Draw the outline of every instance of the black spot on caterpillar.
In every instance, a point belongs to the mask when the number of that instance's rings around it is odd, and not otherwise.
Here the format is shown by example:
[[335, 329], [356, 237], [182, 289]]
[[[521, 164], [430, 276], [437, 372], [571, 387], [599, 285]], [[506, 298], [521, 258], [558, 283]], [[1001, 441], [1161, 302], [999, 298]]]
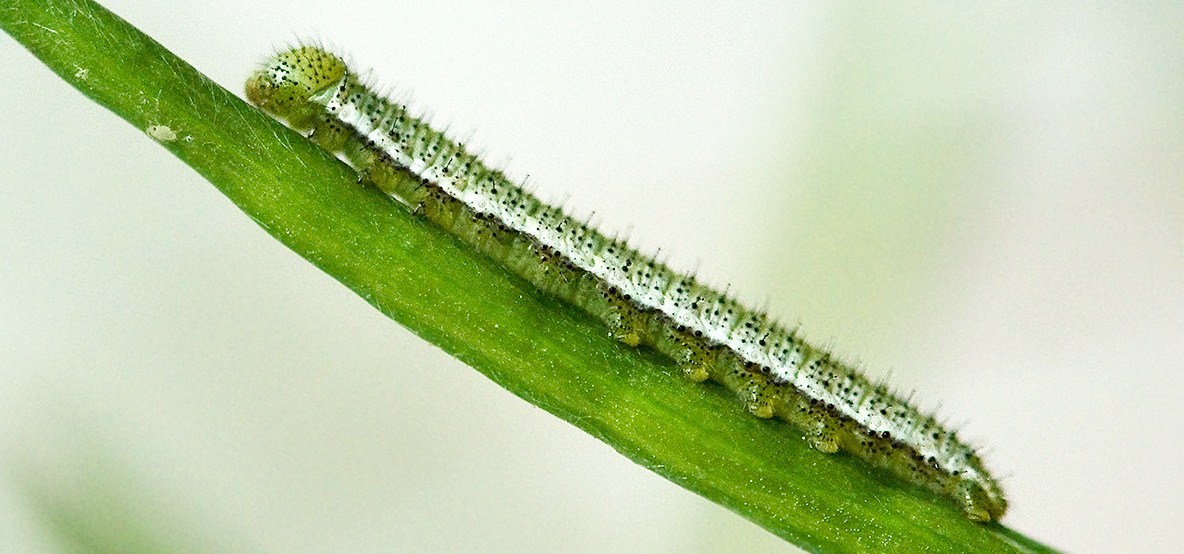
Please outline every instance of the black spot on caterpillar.
[[931, 417], [822, 349], [810, 345], [766, 314], [748, 308], [732, 298], [674, 270], [538, 200], [501, 173], [394, 102], [369, 90], [339, 57], [314, 46], [302, 46], [273, 56], [245, 83], [250, 102], [310, 136], [319, 146], [344, 158], [363, 178], [424, 218], [456, 236], [542, 290], [577, 306], [604, 324], [612, 337], [630, 346], [647, 345], [675, 361], [691, 381], [716, 381], [734, 391], [753, 415], [763, 418], [777, 417], [801, 428], [814, 448], [829, 453], [844, 450], [874, 466], [956, 501], [971, 520], [988, 521], [1002, 517], [1007, 505], [1001, 489], [974, 451]]

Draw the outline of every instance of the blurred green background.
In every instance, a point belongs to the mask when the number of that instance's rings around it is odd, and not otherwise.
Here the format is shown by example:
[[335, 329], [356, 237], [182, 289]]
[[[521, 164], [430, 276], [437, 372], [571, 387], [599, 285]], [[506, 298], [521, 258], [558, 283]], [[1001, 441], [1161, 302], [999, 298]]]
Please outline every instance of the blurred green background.
[[[989, 465], [1003, 475], [1013, 505], [1004, 522], [1047, 543], [1073, 550], [1169, 551], [1179, 542], [1184, 486], [1175, 468], [1184, 451], [1176, 437], [1184, 415], [1184, 4], [1145, 2], [1139, 10], [1098, 2], [1031, 6], [1017, 2], [970, 9], [915, 3], [694, 4], [569, 6], [465, 3], [209, 1], [197, 6], [107, 0], [105, 4], [232, 91], [267, 52], [299, 38], [323, 40], [472, 143], [538, 191], [666, 258], [802, 327], [806, 334], [909, 390], [987, 447]], [[607, 446], [507, 393], [393, 323], [267, 236], [194, 173], [146, 137], [76, 93], [5, 36], [0, 51], [6, 87], [0, 146], [0, 552], [439, 552], [684, 552], [793, 551], [765, 531], [623, 459]]]

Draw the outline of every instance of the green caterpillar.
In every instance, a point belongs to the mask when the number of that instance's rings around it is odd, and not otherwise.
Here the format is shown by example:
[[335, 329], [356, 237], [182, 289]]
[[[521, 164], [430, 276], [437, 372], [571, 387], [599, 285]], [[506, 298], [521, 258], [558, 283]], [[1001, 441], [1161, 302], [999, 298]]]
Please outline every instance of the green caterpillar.
[[674, 360], [692, 381], [713, 380], [735, 391], [750, 412], [760, 418], [777, 417], [801, 428], [814, 448], [830, 454], [841, 449], [899, 477], [954, 500], [971, 520], [996, 521], [1007, 510], [1003, 492], [973, 449], [926, 414], [825, 351], [807, 344], [766, 314], [745, 307], [731, 297], [703, 285], [690, 275], [679, 273], [543, 203], [458, 144], [409, 113], [406, 108], [369, 90], [339, 57], [315, 46], [302, 46], [273, 56], [245, 83], [250, 102], [310, 136], [319, 146], [344, 158], [364, 180], [390, 195], [416, 214], [450, 232], [546, 292], [568, 301], [603, 322], [611, 336], [630, 346], [647, 345]]

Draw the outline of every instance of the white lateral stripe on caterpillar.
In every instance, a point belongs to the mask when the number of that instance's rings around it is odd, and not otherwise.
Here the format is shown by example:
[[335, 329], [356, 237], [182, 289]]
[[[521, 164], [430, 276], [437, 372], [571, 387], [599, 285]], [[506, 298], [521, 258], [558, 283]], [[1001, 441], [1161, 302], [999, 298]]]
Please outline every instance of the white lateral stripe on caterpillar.
[[[766, 322], [762, 316], [742, 308], [733, 308], [738, 313], [730, 320], [711, 315], [720, 311], [720, 306], [736, 305], [721, 295], [710, 296], [698, 295], [702, 309], [694, 310], [689, 296], [673, 297], [668, 293], [675, 274], [662, 266], [650, 275], [622, 270], [632, 258], [623, 257], [621, 252], [591, 252], [570, 243], [562, 228], [580, 228], [584, 225], [568, 216], [549, 211], [534, 214], [517, 204], [510, 204], [492, 196], [488, 187], [448, 168], [456, 158], [451, 157], [441, 163], [449, 148], [442, 148], [431, 162], [413, 155], [390, 137], [390, 128], [380, 124], [373, 115], [345, 96], [352, 75], [348, 73], [323, 105], [344, 124], [365, 137], [399, 164], [427, 182], [435, 184], [477, 212], [491, 215], [515, 230], [529, 235], [566, 256], [578, 267], [594, 274], [616, 287], [645, 308], [658, 310], [679, 323], [701, 332], [716, 343], [726, 345], [747, 361], [770, 369], [776, 377], [823, 403], [834, 404], [839, 411], [873, 430], [908, 434], [925, 456], [936, 456], [946, 465], [956, 464], [954, 453], [940, 449], [931, 438], [921, 436], [914, 428], [902, 433], [897, 422], [868, 407], [875, 404], [871, 388], [851, 379], [851, 384], [859, 389], [855, 403], [825, 387], [810, 373], [802, 373], [792, 350], [795, 341], [787, 331], [775, 323]], [[761, 336], [774, 337], [772, 349], [756, 347]], [[788, 353], [784, 359], [775, 359], [772, 354], [779, 347]], [[739, 322], [750, 317], [757, 325], [745, 328]], [[492, 186], [518, 187], [506, 179]], [[844, 368], [839, 364], [829, 364], [837, 374]], [[691, 280], [689, 289], [704, 288]]]
[[[417, 209], [434, 201], [429, 218], [463, 238], [506, 229], [522, 237], [502, 247], [485, 250], [524, 277], [588, 311], [609, 325], [610, 333], [632, 346], [643, 342], [674, 358], [696, 381], [710, 377], [736, 390], [753, 413], [763, 418], [777, 415], [803, 428], [814, 447], [831, 453], [840, 447], [877, 466], [957, 500], [971, 519], [998, 519], [1007, 508], [1001, 489], [985, 470], [975, 452], [937, 422], [820, 349], [809, 346], [765, 314], [743, 307], [739, 302], [637, 252], [540, 201], [456, 143], [406, 112], [405, 108], [368, 90], [339, 58], [316, 47], [302, 47], [276, 55], [247, 82], [248, 97], [263, 109], [288, 120], [293, 127], [313, 131], [313, 138], [329, 150], [342, 154], [358, 171], [400, 201]], [[565, 269], [546, 266], [552, 253], [572, 268], [577, 279], [590, 278], [589, 285], [556, 286], [546, 276]], [[422, 184], [413, 189], [385, 182], [397, 171], [407, 171]]]

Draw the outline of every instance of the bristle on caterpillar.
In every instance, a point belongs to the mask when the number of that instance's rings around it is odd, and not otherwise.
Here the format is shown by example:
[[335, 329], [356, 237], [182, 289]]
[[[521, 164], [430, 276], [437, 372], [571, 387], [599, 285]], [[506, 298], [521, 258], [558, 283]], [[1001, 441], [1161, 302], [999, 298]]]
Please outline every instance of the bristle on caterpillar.
[[813, 448], [829, 453], [843, 450], [873, 465], [955, 501], [973, 521], [998, 520], [1007, 508], [1002, 490], [973, 449], [931, 417], [823, 349], [811, 346], [763, 312], [747, 308], [733, 298], [630, 248], [624, 241], [610, 238], [538, 199], [457, 143], [396, 103], [370, 91], [340, 57], [315, 46], [302, 46], [274, 55], [245, 83], [248, 100], [308, 136], [323, 148], [344, 158], [364, 179], [419, 215], [454, 235], [544, 291], [577, 306], [604, 324], [610, 336], [630, 346], [648, 345], [673, 360], [692, 381], [715, 381], [733, 390], [750, 413], [761, 418], [777, 417], [802, 429]]

